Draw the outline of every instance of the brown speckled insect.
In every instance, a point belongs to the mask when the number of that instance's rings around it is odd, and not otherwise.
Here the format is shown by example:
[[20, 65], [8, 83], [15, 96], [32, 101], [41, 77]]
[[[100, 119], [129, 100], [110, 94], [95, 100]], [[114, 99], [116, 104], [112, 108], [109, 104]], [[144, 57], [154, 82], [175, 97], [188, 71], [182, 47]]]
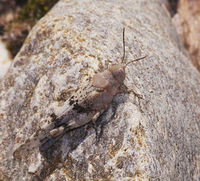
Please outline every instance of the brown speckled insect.
[[[139, 58], [125, 64], [123, 63], [125, 58], [125, 38], [124, 40], [125, 29], [123, 29], [123, 52], [122, 63], [118, 63], [110, 65], [107, 69], [102, 72], [98, 73], [93, 76], [92, 80], [86, 87], [79, 90], [68, 100], [68, 103], [66, 108], [54, 117], [45, 130], [39, 130], [33, 135], [29, 141], [32, 145], [31, 147], [33, 148], [33, 144], [40, 147], [40, 151], [44, 151], [51, 147], [60, 136], [64, 133], [68, 131], [82, 126], [92, 121], [96, 121], [99, 116], [106, 110], [111, 103], [114, 96], [120, 92], [120, 89], [124, 82], [126, 74], [125, 73], [125, 69], [130, 62], [138, 61], [145, 58], [146, 56]], [[140, 96], [138, 94], [134, 93], [136, 96]]]
[[[60, 116], [56, 118], [58, 123], [54, 129], [49, 132], [52, 137], [56, 137], [64, 132], [84, 125], [91, 121], [95, 121], [108, 107], [111, 103], [114, 96], [120, 92], [120, 89], [124, 82], [125, 78], [125, 69], [130, 62], [138, 61], [145, 58], [146, 56], [131, 61], [124, 65], [123, 63], [125, 58], [125, 29], [123, 29], [123, 52], [122, 63], [113, 64], [108, 67], [105, 71], [98, 73], [93, 76], [90, 88], [85, 90], [81, 90], [77, 92], [76, 96], [72, 96], [70, 99], [70, 104], [73, 108], [72, 111], [68, 111]], [[141, 96], [139, 95], [134, 92], [135, 96]], [[74, 115], [74, 111], [76, 112]]]

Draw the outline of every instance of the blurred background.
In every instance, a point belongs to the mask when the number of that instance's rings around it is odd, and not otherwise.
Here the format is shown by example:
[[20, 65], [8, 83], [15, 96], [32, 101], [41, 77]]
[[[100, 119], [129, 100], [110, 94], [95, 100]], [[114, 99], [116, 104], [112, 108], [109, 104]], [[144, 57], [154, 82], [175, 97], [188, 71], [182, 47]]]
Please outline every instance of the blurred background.
[[[48, 12], [58, 0], [0, 0], [0, 79], [5, 74], [9, 66], [13, 59], [16, 55], [21, 47], [29, 32], [36, 22]], [[192, 59], [192, 62], [196, 68], [200, 71], [200, 0], [158, 0], [167, 10], [172, 18], [173, 25], [176, 27], [176, 30], [182, 40]]]

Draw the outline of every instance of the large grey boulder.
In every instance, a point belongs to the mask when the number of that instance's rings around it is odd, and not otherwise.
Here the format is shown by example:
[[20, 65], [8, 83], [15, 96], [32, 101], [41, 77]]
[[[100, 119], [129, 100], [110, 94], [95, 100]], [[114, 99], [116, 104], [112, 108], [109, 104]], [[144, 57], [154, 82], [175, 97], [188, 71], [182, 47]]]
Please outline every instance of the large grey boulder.
[[[8, 72], [0, 83], [0, 180], [7, 180], [124, 180], [200, 180], [200, 74], [193, 66], [188, 55], [179, 39], [171, 22], [170, 16], [166, 9], [156, 0], [125, 1], [121, 0], [102, 1], [94, 0], [72, 1], [62, 0], [43, 18], [36, 25], [31, 31], [22, 48], [14, 60]], [[116, 62], [120, 62], [123, 53], [122, 40], [122, 30], [125, 26], [126, 62], [145, 55], [149, 55], [146, 59], [130, 64], [126, 69], [126, 78], [124, 82], [127, 89], [115, 96], [110, 106], [97, 120], [95, 125], [90, 123], [80, 128], [67, 132], [53, 143], [49, 149], [43, 149], [39, 143], [41, 134], [36, 134], [40, 129], [45, 127], [47, 122], [51, 122], [53, 118], [52, 114], [58, 115], [69, 108], [68, 100], [71, 96], [76, 95], [78, 90], [83, 90], [96, 72], [106, 69], [107, 65]], [[143, 95], [143, 99], [139, 99], [131, 90]], [[36, 139], [28, 142], [34, 135]]]

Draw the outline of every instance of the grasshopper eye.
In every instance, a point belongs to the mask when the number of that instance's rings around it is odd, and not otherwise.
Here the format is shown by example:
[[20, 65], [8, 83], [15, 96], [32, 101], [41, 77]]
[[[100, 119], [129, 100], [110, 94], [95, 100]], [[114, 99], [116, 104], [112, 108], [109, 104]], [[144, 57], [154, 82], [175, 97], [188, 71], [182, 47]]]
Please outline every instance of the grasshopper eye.
[[113, 74], [116, 80], [121, 84], [124, 82], [125, 78], [125, 72], [123, 68], [118, 69], [115, 73], [114, 71], [114, 74]]
[[113, 66], [109, 67], [109, 69], [113, 75], [116, 80], [121, 84], [122, 84], [125, 78], [125, 71], [124, 66], [120, 65], [121, 64], [117, 64], [115, 65], [111, 65]]

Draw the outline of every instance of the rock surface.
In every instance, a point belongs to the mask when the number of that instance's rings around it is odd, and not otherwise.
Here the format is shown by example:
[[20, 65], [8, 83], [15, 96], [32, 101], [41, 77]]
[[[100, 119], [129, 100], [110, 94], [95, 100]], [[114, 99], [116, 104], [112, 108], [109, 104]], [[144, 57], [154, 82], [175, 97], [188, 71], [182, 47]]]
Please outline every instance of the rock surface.
[[11, 57], [7, 49], [6, 48], [5, 44], [1, 41], [1, 38], [0, 40], [0, 55], [1, 53], [0, 62], [0, 78], [2, 78], [6, 73], [11, 63]]
[[172, 21], [176, 28], [178, 33], [183, 39], [185, 45], [191, 56], [193, 64], [197, 67], [200, 72], [200, 1], [198, 0], [192, 0], [194, 1], [186, 0], [180, 0], [178, 4], [178, 9], [176, 15], [174, 16]]
[[[192, 64], [187, 53], [180, 42], [167, 11], [159, 1], [152, 0], [128, 1], [117, 0], [107, 1], [89, 0], [75, 1], [62, 0], [33, 28], [24, 44], [4, 78], [0, 83], [0, 151], [0, 179], [5, 180], [130, 180], [138, 179], [145, 180], [199, 180], [200, 176], [200, 74]], [[24, 144], [38, 130], [43, 127], [46, 121], [51, 121], [52, 113], [56, 114], [65, 107], [69, 97], [75, 94], [77, 89], [83, 89], [82, 84], [92, 77], [96, 72], [105, 69], [108, 64], [121, 61], [122, 53], [122, 27], [126, 28], [126, 62], [145, 55], [149, 55], [146, 59], [131, 64], [127, 67], [125, 84], [128, 89], [143, 95], [143, 99], [139, 99], [131, 92], [124, 92], [117, 95], [106, 112], [101, 115], [94, 126], [90, 124], [66, 133], [63, 137], [56, 141], [54, 146], [44, 152], [33, 142], [28, 152], [19, 152], [18, 157], [13, 156], [16, 146]]]

